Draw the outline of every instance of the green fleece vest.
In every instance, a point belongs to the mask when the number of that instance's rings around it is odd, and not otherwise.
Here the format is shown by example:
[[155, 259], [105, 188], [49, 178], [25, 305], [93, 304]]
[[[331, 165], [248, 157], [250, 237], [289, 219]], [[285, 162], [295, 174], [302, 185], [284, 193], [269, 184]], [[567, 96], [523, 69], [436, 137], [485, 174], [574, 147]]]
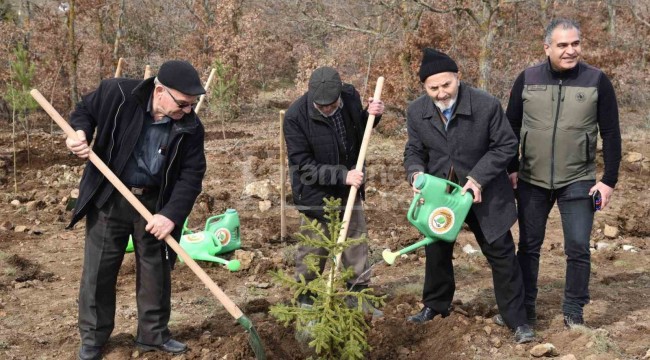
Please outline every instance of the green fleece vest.
[[551, 72], [547, 61], [525, 70], [524, 90], [522, 95], [523, 103], [523, 116], [521, 132], [521, 156], [519, 176], [522, 180], [547, 189], [556, 189], [580, 180], [596, 180], [595, 157], [598, 130], [597, 123], [598, 84], [602, 71], [583, 63], [577, 64], [578, 68], [567, 77], [559, 78]]

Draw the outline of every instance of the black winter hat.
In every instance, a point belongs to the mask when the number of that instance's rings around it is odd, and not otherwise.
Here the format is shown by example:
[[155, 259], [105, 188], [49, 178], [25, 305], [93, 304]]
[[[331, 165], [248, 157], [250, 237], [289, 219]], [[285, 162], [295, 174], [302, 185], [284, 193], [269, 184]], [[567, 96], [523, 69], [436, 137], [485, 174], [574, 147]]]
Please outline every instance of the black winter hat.
[[423, 51], [423, 57], [419, 72], [420, 82], [424, 82], [429, 76], [444, 72], [453, 72], [458, 73], [458, 68], [456, 62], [445, 53], [429, 48], [425, 48]]
[[178, 60], [170, 60], [163, 63], [159, 70], [157, 77], [161, 84], [190, 96], [195, 96], [205, 94], [205, 90], [202, 85], [197, 71], [189, 62]]
[[314, 102], [319, 105], [328, 105], [334, 103], [339, 98], [342, 88], [342, 82], [339, 73], [334, 69], [330, 67], [320, 67], [311, 74], [308, 87]]

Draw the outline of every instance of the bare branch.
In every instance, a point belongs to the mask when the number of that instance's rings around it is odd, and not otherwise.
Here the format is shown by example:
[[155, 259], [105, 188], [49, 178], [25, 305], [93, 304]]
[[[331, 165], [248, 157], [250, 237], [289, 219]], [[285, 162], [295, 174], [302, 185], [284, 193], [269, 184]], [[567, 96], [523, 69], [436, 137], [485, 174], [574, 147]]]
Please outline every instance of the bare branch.
[[446, 9], [437, 9], [430, 5], [425, 3], [421, 0], [413, 0], [415, 3], [423, 7], [432, 12], [439, 13], [449, 13], [457, 9], [454, 8]]
[[634, 16], [637, 20], [643, 24], [648, 27], [650, 27], [650, 22], [647, 21], [643, 19], [639, 16], [638, 12], [634, 11], [633, 12]]

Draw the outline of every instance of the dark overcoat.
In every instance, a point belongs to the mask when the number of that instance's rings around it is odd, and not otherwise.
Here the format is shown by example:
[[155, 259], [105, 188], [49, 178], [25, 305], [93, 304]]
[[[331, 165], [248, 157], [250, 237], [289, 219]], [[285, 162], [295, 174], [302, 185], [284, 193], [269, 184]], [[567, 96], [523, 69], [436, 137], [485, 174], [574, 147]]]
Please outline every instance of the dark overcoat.
[[455, 110], [446, 130], [432, 99], [426, 94], [413, 101], [407, 109], [407, 120], [408, 138], [404, 154], [404, 164], [407, 176], [410, 182], [414, 173], [420, 171], [442, 178], [447, 178], [452, 163], [460, 184], [464, 186], [469, 175], [482, 186], [482, 202], [471, 207], [488, 242], [492, 242], [509, 230], [516, 220], [516, 208], [513, 190], [510, 184], [506, 168], [517, 152], [517, 140], [509, 124], [498, 99], [481, 90], [473, 88], [461, 82]]
[[[345, 151], [332, 121], [321, 115], [313, 105], [313, 95], [308, 91], [291, 105], [285, 115], [283, 128], [286, 142], [293, 201], [297, 209], [309, 217], [324, 220], [324, 203], [323, 198], [341, 198], [344, 206], [347, 201], [350, 187], [345, 183], [349, 167], [341, 162], [341, 152]], [[355, 140], [353, 148], [348, 151], [348, 163], [354, 166], [357, 162], [369, 114], [362, 106], [360, 95], [352, 85], [344, 83], [341, 96], [343, 103], [344, 116], [349, 120], [346, 124], [346, 132], [351, 132]], [[362, 185], [358, 195], [363, 199], [364, 193]], [[381, 116], [376, 116], [374, 126], [379, 123]]]

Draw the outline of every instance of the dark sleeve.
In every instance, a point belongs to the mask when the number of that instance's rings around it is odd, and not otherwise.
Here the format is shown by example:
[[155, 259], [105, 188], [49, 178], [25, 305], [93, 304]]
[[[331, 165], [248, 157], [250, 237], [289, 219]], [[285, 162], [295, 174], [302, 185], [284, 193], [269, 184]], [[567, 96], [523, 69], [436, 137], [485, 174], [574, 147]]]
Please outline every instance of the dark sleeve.
[[314, 156], [314, 150], [304, 129], [300, 126], [300, 122], [298, 118], [302, 115], [297, 112], [290, 109], [285, 115], [284, 124], [284, 132], [290, 171], [298, 171], [301, 180], [312, 182], [322, 185], [345, 185], [345, 180], [348, 172], [345, 166], [319, 163]]
[[[522, 126], [523, 112], [523, 102], [522, 95], [524, 87], [524, 72], [522, 72], [515, 81], [511, 90], [506, 113], [510, 125], [517, 139], [517, 144], [519, 144], [520, 138], [520, 131]], [[508, 173], [518, 172], [519, 168], [519, 146], [517, 146], [517, 153], [510, 162], [507, 168]]]
[[176, 226], [181, 226], [190, 213], [192, 209], [196, 199], [202, 190], [202, 182], [206, 169], [206, 162], [204, 148], [204, 128], [199, 126], [198, 131], [190, 138], [185, 143], [184, 151], [179, 153], [180, 159], [178, 160], [180, 164], [179, 178], [176, 181], [172, 190], [169, 201], [165, 205], [158, 213], [168, 218], [174, 222]]
[[82, 96], [81, 100], [76, 105], [75, 110], [70, 113], [70, 125], [75, 130], [83, 130], [86, 135], [86, 139], [88, 144], [92, 143], [94, 132], [97, 126], [97, 119], [102, 118], [99, 115], [102, 105], [108, 91], [106, 81], [102, 81], [96, 90]]
[[404, 166], [406, 174], [406, 179], [410, 184], [412, 180], [413, 174], [417, 172], [425, 172], [428, 161], [428, 153], [424, 145], [419, 136], [419, 132], [416, 125], [417, 122], [422, 120], [420, 116], [414, 115], [414, 111], [407, 110], [407, 128], [408, 138], [404, 152]]
[[621, 160], [621, 138], [618, 107], [615, 91], [612, 84], [606, 75], [602, 74], [598, 87], [598, 95], [597, 116], [600, 135], [603, 143], [604, 173], [601, 179], [603, 183], [613, 188], [616, 184], [618, 179], [618, 173]]
[[489, 133], [489, 145], [488, 150], [479, 160], [468, 174], [484, 187], [489, 186], [489, 184], [497, 175], [502, 174], [517, 152], [517, 140], [510, 126], [499, 101], [495, 98], [490, 107], [485, 110], [490, 112]]

